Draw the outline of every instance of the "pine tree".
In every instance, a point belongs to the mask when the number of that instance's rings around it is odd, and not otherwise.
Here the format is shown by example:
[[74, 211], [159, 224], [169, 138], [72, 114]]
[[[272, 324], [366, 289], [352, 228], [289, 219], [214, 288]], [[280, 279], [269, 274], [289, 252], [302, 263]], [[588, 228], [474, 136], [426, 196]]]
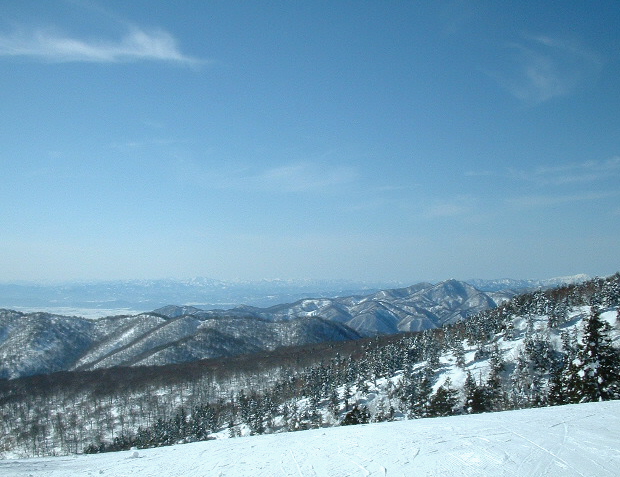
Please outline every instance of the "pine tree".
[[463, 387], [464, 401], [464, 408], [465, 412], [470, 413], [474, 413], [474, 404], [475, 392], [477, 387], [475, 381], [472, 376], [470, 371], [468, 371]]
[[495, 411], [500, 411], [505, 410], [506, 398], [503, 388], [502, 372], [505, 370], [505, 364], [496, 343], [490, 359], [490, 372], [485, 386], [484, 399], [484, 406], [486, 410]]
[[434, 395], [430, 398], [430, 402], [428, 408], [428, 416], [446, 416], [453, 415], [458, 399], [458, 394], [456, 390], [452, 388], [451, 382], [450, 378], [447, 378], [444, 384], [439, 387]]
[[340, 402], [337, 389], [333, 388], [330, 394], [328, 405], [328, 409], [329, 409], [334, 418], [338, 417], [340, 405]]
[[367, 408], [363, 405], [360, 409], [356, 404], [352, 410], [347, 413], [341, 423], [342, 426], [348, 425], [365, 424], [370, 421], [370, 414]]
[[548, 318], [548, 328], [555, 328], [566, 322], [568, 315], [568, 307], [564, 301], [559, 301], [554, 303], [552, 307], [549, 311]]
[[494, 370], [492, 370], [487, 380], [484, 390], [484, 409], [492, 411], [500, 411], [505, 410], [505, 405], [506, 399], [502, 387], [502, 379], [500, 374]]
[[548, 404], [552, 406], [565, 404], [567, 401], [567, 397], [565, 392], [565, 388], [562, 377], [562, 372], [563, 368], [560, 366], [552, 369], [550, 379], [549, 391], [548, 393], [547, 400]]
[[422, 374], [417, 376], [415, 394], [410, 399], [410, 417], [418, 418], [427, 417], [432, 393], [432, 384], [433, 374], [430, 368], [426, 367], [422, 372]]
[[527, 353], [522, 349], [517, 357], [514, 370], [510, 378], [511, 380], [511, 387], [512, 403], [515, 408], [522, 408], [529, 407], [532, 403], [532, 397], [531, 393], [534, 377], [532, 370], [531, 362], [526, 357]]
[[194, 409], [188, 423], [189, 433], [192, 439], [201, 441], [207, 439], [210, 431], [216, 426], [215, 412], [208, 404], [196, 406]]
[[459, 340], [454, 343], [452, 351], [455, 358], [457, 366], [462, 369], [465, 369], [465, 353], [464, 346], [462, 341]]
[[588, 318], [584, 320], [584, 330], [581, 342], [578, 346], [575, 358], [568, 365], [566, 380], [566, 391], [569, 402], [585, 402], [609, 400], [620, 397], [620, 377], [618, 373], [618, 366], [620, 362], [618, 351], [612, 345], [609, 337], [610, 327], [607, 322], [603, 321], [600, 316], [600, 309], [596, 306], [592, 306]]
[[470, 371], [468, 371], [463, 390], [465, 400], [464, 404], [466, 412], [470, 414], [483, 412], [486, 411], [484, 399], [484, 388], [476, 383]]
[[352, 396], [352, 393], [351, 388], [349, 384], [346, 384], [343, 391], [343, 398], [345, 406], [345, 411], [349, 411], [349, 401]]
[[616, 273], [616, 274], [606, 279], [603, 292], [604, 296], [603, 302], [605, 306], [611, 307], [616, 306], [620, 304], [620, 273]]

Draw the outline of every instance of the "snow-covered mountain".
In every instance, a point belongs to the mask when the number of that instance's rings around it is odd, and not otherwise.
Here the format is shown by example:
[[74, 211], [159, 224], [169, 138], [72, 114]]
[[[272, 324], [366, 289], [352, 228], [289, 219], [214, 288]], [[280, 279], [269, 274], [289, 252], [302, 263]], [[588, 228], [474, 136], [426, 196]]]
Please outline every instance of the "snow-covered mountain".
[[138, 336], [135, 326], [116, 331], [90, 348], [70, 369], [86, 370], [119, 366], [131, 366], [160, 365], [242, 354], [270, 351], [283, 346], [297, 346], [311, 343], [359, 339], [360, 335], [345, 326], [317, 317], [302, 318], [286, 322], [270, 322], [249, 317], [227, 317], [199, 319], [191, 315], [185, 315], [172, 319], [167, 319], [157, 315], [148, 314], [140, 316], [148, 321], [146, 330]]
[[344, 325], [317, 317], [308, 317], [282, 322], [272, 322], [250, 317], [197, 318], [191, 315], [184, 315], [172, 318], [153, 313], [88, 320], [84, 318], [57, 316], [44, 313], [24, 314], [8, 310], [0, 310], [0, 379], [71, 370], [88, 370], [117, 366], [160, 365], [276, 349], [283, 346], [297, 346], [311, 343], [359, 339], [361, 335]]
[[0, 378], [15, 377], [65, 370], [87, 370], [116, 366], [159, 365], [254, 352], [318, 342], [347, 340], [406, 331], [418, 331], [440, 327], [497, 305], [490, 296], [463, 282], [449, 280], [435, 285], [423, 283], [406, 288], [386, 290], [365, 296], [305, 299], [293, 303], [264, 308], [243, 306], [227, 310], [204, 310], [188, 306], [166, 306], [149, 313], [127, 316], [115, 316], [91, 320], [40, 313], [25, 314], [8, 310], [0, 310]]
[[290, 476], [405, 476], [494, 477], [498, 476], [617, 477], [620, 466], [620, 433], [620, 401], [602, 402], [474, 415], [379, 423], [237, 439], [227, 439], [150, 449], [66, 457], [53, 457], [16, 460], [0, 460], [0, 476], [13, 477], [83, 477], [97, 475], [157, 477], [200, 476], [271, 477], [275, 475]]
[[[285, 280], [281, 279], [265, 280], [221, 280], [199, 277], [188, 279], [128, 280], [102, 281], [79, 281], [56, 283], [51, 282], [37, 283], [32, 282], [0, 283], [0, 307], [27, 312], [36, 311], [46, 311], [54, 314], [96, 317], [118, 314], [135, 314], [152, 310], [169, 304], [197, 306], [202, 309], [229, 308], [243, 304], [258, 307], [269, 307], [284, 303], [291, 303], [308, 297], [319, 298], [345, 297], [354, 295], [366, 296], [381, 290], [402, 287], [402, 282], [369, 282], [346, 280]], [[487, 292], [509, 291], [508, 296], [497, 296], [497, 302], [509, 297], [518, 291], [578, 282], [588, 279], [585, 274], [544, 280], [517, 280], [511, 279], [489, 280], [474, 279], [466, 281], [478, 289]]]
[[422, 283], [405, 288], [385, 290], [366, 296], [353, 296], [337, 298], [303, 299], [291, 304], [284, 304], [262, 309], [248, 306], [244, 306], [225, 311], [217, 310], [198, 314], [205, 316], [219, 316], [224, 313], [239, 316], [251, 316], [272, 321], [282, 321], [304, 317], [320, 316], [331, 321], [345, 324], [364, 336], [370, 336], [408, 331], [418, 331], [440, 327], [446, 324], [452, 323], [483, 310], [496, 306], [496, 302], [487, 294], [476, 289], [467, 283], [454, 280], [448, 280], [437, 284]]

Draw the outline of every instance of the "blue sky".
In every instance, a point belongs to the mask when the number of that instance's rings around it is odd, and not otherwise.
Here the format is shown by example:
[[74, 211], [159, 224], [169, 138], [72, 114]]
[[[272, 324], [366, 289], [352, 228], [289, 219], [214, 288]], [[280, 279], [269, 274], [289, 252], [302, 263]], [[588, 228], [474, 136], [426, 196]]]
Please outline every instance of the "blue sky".
[[64, 1], [2, 0], [0, 11], [0, 159], [4, 173], [0, 188], [0, 277], [1, 281], [183, 277], [204, 276], [223, 279], [318, 278], [415, 281], [478, 277], [542, 278], [579, 273], [604, 276], [620, 269], [620, 4], [616, 1], [549, 2], [243, 1]]

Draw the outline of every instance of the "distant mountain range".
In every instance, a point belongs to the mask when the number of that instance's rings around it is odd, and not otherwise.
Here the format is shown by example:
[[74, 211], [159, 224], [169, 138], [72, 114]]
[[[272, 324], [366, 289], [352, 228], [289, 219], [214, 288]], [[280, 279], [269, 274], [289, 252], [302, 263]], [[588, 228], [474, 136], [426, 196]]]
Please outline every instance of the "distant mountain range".
[[[448, 323], [452, 323], [470, 315], [497, 305], [496, 300], [490, 295], [475, 288], [467, 283], [455, 280], [448, 280], [438, 284], [422, 283], [405, 288], [383, 290], [369, 295], [334, 298], [303, 299], [291, 304], [283, 304], [265, 308], [241, 306], [228, 310], [193, 311], [192, 315], [196, 316], [216, 318], [221, 316], [252, 317], [263, 320], [280, 322], [302, 318], [321, 317], [332, 322], [341, 323], [354, 330], [362, 336], [372, 336], [380, 334], [391, 334], [404, 331], [418, 331], [440, 327]], [[173, 307], [167, 307], [157, 311], [164, 313], [179, 314]], [[187, 309], [182, 309], [185, 314]]]
[[[542, 286], [542, 282], [506, 280], [494, 281], [473, 281], [480, 287], [490, 291], [483, 291], [468, 283], [456, 280], [448, 280], [437, 284], [421, 283], [412, 286], [337, 297], [304, 298], [290, 303], [264, 307], [243, 305], [232, 308], [207, 310], [194, 306], [167, 305], [148, 312], [90, 319], [42, 312], [27, 313], [5, 309], [0, 310], [0, 379], [71, 370], [88, 370], [118, 366], [160, 365], [272, 350], [281, 347], [323, 342], [352, 340], [368, 337], [437, 328], [493, 307], [515, 295], [517, 288]], [[224, 285], [203, 282], [194, 285], [200, 288]], [[143, 281], [134, 286], [142, 290], [150, 288]], [[185, 287], [172, 281], [169, 286], [174, 290]], [[154, 291], [162, 286], [162, 282], [151, 285]], [[507, 292], [498, 289], [506, 286], [511, 287]], [[581, 278], [571, 277], [568, 281], [575, 282]], [[281, 289], [288, 289], [287, 285], [281, 284]], [[108, 292], [116, 293], [113, 286]]]
[[438, 284], [421, 283], [410, 287], [385, 290], [371, 294], [332, 298], [303, 299], [292, 303], [263, 308], [241, 306], [227, 310], [205, 310], [189, 306], [166, 306], [150, 312], [127, 316], [112, 316], [93, 320], [79, 317], [60, 316], [47, 313], [24, 313], [8, 310], [0, 310], [0, 378], [9, 378], [67, 370], [86, 370], [116, 366], [159, 365], [241, 354], [319, 342], [349, 340], [404, 331], [416, 331], [439, 327], [497, 305], [496, 299], [464, 282], [449, 280]]
[[[47, 311], [59, 314], [98, 317], [114, 314], [133, 314], [153, 310], [170, 304], [194, 306], [201, 309], [219, 309], [245, 305], [256, 307], [269, 307], [285, 303], [291, 303], [308, 297], [317, 298], [326, 298], [367, 295], [386, 289], [394, 289], [409, 285], [398, 282], [369, 282], [345, 280], [284, 280], [226, 281], [207, 278], [194, 278], [182, 280], [170, 279], [146, 280], [86, 281], [57, 283], [41, 282], [0, 283], [0, 308], [13, 309], [23, 311]], [[480, 290], [490, 292], [508, 290], [516, 292], [532, 288], [555, 286], [564, 283], [573, 283], [588, 280], [586, 274], [545, 280], [518, 280], [510, 279], [488, 280], [474, 279], [466, 281]]]

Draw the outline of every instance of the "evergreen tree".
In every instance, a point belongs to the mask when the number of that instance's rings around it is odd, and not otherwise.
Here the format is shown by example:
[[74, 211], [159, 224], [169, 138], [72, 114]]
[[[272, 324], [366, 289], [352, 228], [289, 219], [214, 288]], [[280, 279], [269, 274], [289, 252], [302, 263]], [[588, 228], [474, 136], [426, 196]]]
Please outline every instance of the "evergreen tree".
[[365, 424], [370, 421], [370, 414], [368, 410], [365, 406], [359, 407], [355, 405], [352, 410], [347, 413], [341, 423], [342, 426], [348, 425]]
[[208, 404], [196, 406], [193, 411], [188, 425], [190, 435], [193, 439], [201, 441], [207, 439], [210, 431], [217, 427], [217, 419], [215, 411]]
[[603, 301], [603, 305], [611, 307], [620, 305], [620, 273], [616, 273], [616, 274], [606, 279], [603, 291], [604, 296]]
[[336, 388], [333, 388], [330, 394], [328, 405], [328, 409], [329, 409], [334, 418], [338, 417], [340, 406], [340, 402], [337, 390]]
[[234, 438], [239, 436], [240, 434], [239, 430], [235, 425], [234, 421], [231, 419], [228, 424], [229, 437]]
[[430, 333], [426, 335], [425, 346], [425, 351], [427, 363], [427, 366], [433, 371], [437, 370], [440, 366], [440, 357], [442, 350], [442, 346], [434, 336], [435, 335]]
[[552, 406], [565, 404], [567, 401], [567, 397], [565, 392], [565, 388], [562, 377], [563, 376], [562, 372], [563, 368], [560, 366], [556, 366], [558, 367], [552, 369], [550, 379], [549, 391], [548, 393], [547, 400], [548, 404]]
[[476, 383], [470, 371], [469, 370], [463, 387], [465, 412], [470, 414], [483, 412], [487, 410], [485, 406], [485, 398], [484, 387]]
[[428, 416], [428, 410], [432, 393], [432, 383], [433, 377], [432, 368], [425, 368], [420, 376], [418, 376], [417, 383], [417, 389], [414, 398], [411, 403], [410, 414], [413, 417], [419, 418]]
[[569, 363], [566, 373], [566, 394], [569, 402], [585, 402], [609, 400], [620, 397], [620, 378], [618, 370], [619, 360], [618, 351], [612, 345], [609, 337], [610, 327], [607, 322], [603, 321], [600, 316], [600, 309], [596, 306], [592, 306], [588, 317], [584, 322], [584, 329], [581, 343], [577, 346], [576, 357]]
[[462, 369], [465, 369], [465, 352], [464, 347], [462, 341], [459, 340], [454, 342], [453, 349], [453, 354], [455, 357], [457, 366]]
[[503, 387], [502, 373], [505, 369], [505, 365], [497, 344], [495, 344], [490, 360], [490, 372], [485, 386], [484, 395], [484, 406], [485, 410], [494, 411], [501, 411], [506, 409], [506, 396]]
[[452, 388], [451, 382], [450, 378], [447, 378], [444, 384], [439, 387], [434, 395], [430, 398], [430, 402], [428, 408], [428, 416], [448, 416], [454, 414], [458, 399], [458, 394], [456, 390]]
[[474, 413], [474, 405], [475, 391], [477, 387], [474, 379], [470, 371], [467, 371], [467, 375], [463, 386], [464, 402], [464, 411], [467, 413]]
[[527, 354], [523, 349], [517, 357], [514, 370], [511, 376], [511, 387], [512, 405], [516, 408], [520, 408], [529, 407], [532, 403], [532, 388], [535, 377], [533, 373], [531, 364], [526, 357]]
[[484, 390], [483, 406], [485, 410], [494, 411], [500, 411], [505, 410], [505, 403], [506, 401], [502, 386], [502, 379], [499, 373], [493, 370], [492, 370], [487, 380]]
[[345, 411], [349, 411], [349, 401], [352, 396], [352, 393], [351, 388], [349, 384], [346, 384], [343, 391], [343, 396], [345, 407]]

